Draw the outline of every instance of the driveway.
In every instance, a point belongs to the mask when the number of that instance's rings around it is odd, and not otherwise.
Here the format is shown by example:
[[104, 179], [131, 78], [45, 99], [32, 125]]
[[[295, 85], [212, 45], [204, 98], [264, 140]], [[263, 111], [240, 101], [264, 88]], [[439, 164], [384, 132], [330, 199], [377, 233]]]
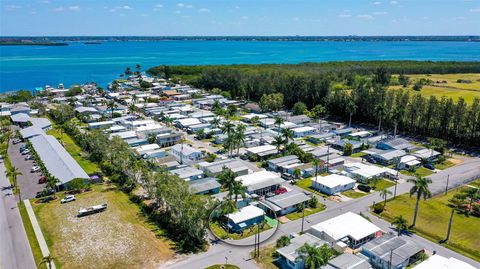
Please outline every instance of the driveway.
[[38, 184], [38, 180], [41, 174], [42, 173], [32, 173], [30, 172], [33, 165], [34, 165], [32, 160], [25, 160], [25, 156], [19, 152], [20, 147], [26, 143], [12, 144], [11, 141], [8, 150], [8, 154], [10, 158], [12, 166], [19, 168], [17, 169], [23, 174], [18, 176], [17, 177], [17, 182], [19, 185], [22, 199], [30, 199], [35, 197], [36, 193], [43, 190], [46, 184]]

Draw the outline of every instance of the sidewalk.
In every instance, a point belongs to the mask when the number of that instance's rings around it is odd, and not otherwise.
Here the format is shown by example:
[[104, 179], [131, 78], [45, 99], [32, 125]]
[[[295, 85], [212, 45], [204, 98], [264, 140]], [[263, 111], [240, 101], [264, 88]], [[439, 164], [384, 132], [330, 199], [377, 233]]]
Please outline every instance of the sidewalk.
[[[46, 257], [50, 255], [50, 253], [49, 249], [42, 232], [29, 200], [23, 200], [24, 204], [31, 222], [33, 229], [41, 250], [43, 257]], [[56, 269], [56, 267], [54, 263], [51, 264], [51, 269]]]

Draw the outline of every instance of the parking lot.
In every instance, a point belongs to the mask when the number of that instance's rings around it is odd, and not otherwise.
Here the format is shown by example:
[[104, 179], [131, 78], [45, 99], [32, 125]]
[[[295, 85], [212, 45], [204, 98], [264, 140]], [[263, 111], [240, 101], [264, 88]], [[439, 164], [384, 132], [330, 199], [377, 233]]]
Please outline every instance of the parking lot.
[[40, 171], [36, 173], [31, 173], [31, 169], [34, 164], [33, 160], [25, 160], [25, 155], [20, 154], [20, 147], [26, 143], [22, 143], [14, 144], [11, 141], [8, 148], [8, 152], [11, 162], [12, 166], [16, 167], [23, 174], [17, 176], [17, 182], [19, 185], [22, 199], [30, 199], [35, 197], [36, 193], [43, 190], [46, 184], [38, 184], [38, 180], [41, 175]]

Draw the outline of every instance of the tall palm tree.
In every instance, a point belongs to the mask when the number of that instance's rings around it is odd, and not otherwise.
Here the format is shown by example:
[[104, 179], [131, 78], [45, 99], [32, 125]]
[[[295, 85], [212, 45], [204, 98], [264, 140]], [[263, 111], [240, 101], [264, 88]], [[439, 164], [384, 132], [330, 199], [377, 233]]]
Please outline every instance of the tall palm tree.
[[349, 98], [349, 100], [347, 104], [346, 105], [346, 110], [349, 114], [349, 125], [347, 126], [351, 127], [352, 117], [356, 112], [357, 108], [357, 107], [353, 98]]
[[274, 142], [273, 140], [272, 145], [275, 145], [278, 152], [280, 152], [280, 148], [284, 143], [284, 141], [282, 137], [280, 136], [275, 136], [274, 138]]
[[17, 191], [19, 195], [19, 199], [21, 200], [21, 197], [20, 190], [17, 183], [17, 176], [22, 175], [23, 175], [18, 169], [17, 167], [13, 166], [7, 172], [7, 176], [11, 178], [13, 182], [14, 186]]
[[128, 108], [130, 114], [135, 114], [137, 108], [136, 107], [133, 103], [129, 105]]
[[164, 123], [165, 121], [166, 125], [170, 127], [171, 126], [173, 122], [173, 118], [167, 116], [167, 117], [164, 118]]
[[235, 204], [237, 203], [238, 199], [239, 195], [240, 196], [243, 198], [247, 197], [246, 196], [246, 188], [247, 187], [243, 186], [242, 182], [233, 180], [233, 184], [232, 188], [233, 189], [229, 190], [229, 196], [233, 196], [234, 198]]
[[228, 190], [229, 194], [232, 194], [235, 187], [234, 185], [236, 184], [235, 178], [237, 177], [237, 174], [230, 169], [225, 167], [223, 167], [222, 171], [218, 176], [218, 178], [221, 184]]
[[390, 195], [393, 193], [387, 189], [382, 189], [384, 190], [381, 190], [379, 194], [381, 198], [382, 197], [384, 200], [384, 207], [386, 206], [387, 200], [388, 195]]
[[292, 130], [287, 128], [283, 128], [285, 129], [282, 129], [282, 135], [284, 139], [285, 145], [286, 146], [288, 144], [289, 140], [293, 140], [294, 136], [294, 134]]
[[381, 128], [382, 120], [385, 115], [386, 111], [385, 105], [382, 103], [378, 103], [375, 108], [376, 115], [379, 121], [378, 126], [378, 132], [380, 132]]
[[278, 116], [276, 116], [274, 120], [275, 120], [274, 123], [276, 126], [277, 124], [277, 133], [279, 136], [280, 132], [280, 127], [284, 122], [283, 118], [282, 118]]
[[48, 256], [43, 257], [41, 263], [40, 261], [39, 266], [43, 264], [46, 264], [49, 269], [53, 268], [52, 267], [52, 264], [54, 259], [53, 258], [50, 253]]
[[114, 110], [119, 106], [113, 101], [111, 101], [107, 103], [107, 109], [110, 109], [111, 111], [111, 118], [113, 118], [113, 116]]
[[479, 199], [480, 197], [480, 195], [479, 188], [471, 187], [464, 191], [464, 193], [469, 202], [468, 212], [472, 212], [473, 210], [473, 205], [474, 201]]
[[432, 181], [432, 180], [425, 177], [422, 177], [417, 175], [416, 178], [412, 179], [412, 178], [406, 181], [414, 184], [410, 190], [409, 192], [411, 197], [414, 193], [416, 196], [416, 202], [413, 221], [411, 227], [414, 227], [416, 224], [417, 216], [419, 208], [419, 204], [420, 200], [422, 197], [426, 200], [427, 198], [431, 197], [431, 193], [428, 186]]
[[220, 118], [218, 117], [214, 117], [211, 122], [212, 125], [216, 128], [218, 128], [220, 124]]
[[305, 259], [305, 263], [304, 268], [313, 269], [319, 268], [327, 264], [330, 258], [334, 256], [334, 251], [326, 244], [319, 247], [312, 245], [306, 244], [301, 247], [296, 251], [300, 254], [300, 258]]
[[392, 226], [393, 224], [397, 230], [398, 236], [400, 236], [402, 231], [407, 229], [408, 228], [407, 224], [408, 226], [407, 220], [401, 215], [395, 217], [392, 222]]
[[390, 116], [390, 117], [394, 124], [394, 137], [396, 137], [398, 125], [399, 123], [402, 119], [404, 113], [404, 109], [401, 107], [397, 106], [391, 111]]
[[224, 146], [227, 150], [228, 151], [230, 156], [231, 156], [231, 153], [235, 144], [234, 134], [235, 128], [234, 124], [230, 121], [226, 121], [221, 129], [223, 134], [227, 134], [227, 138], [224, 142]]
[[244, 145], [246, 136], [245, 137], [246, 127], [244, 124], [239, 124], [235, 130], [234, 139], [237, 150], [237, 155], [239, 155], [239, 149]]

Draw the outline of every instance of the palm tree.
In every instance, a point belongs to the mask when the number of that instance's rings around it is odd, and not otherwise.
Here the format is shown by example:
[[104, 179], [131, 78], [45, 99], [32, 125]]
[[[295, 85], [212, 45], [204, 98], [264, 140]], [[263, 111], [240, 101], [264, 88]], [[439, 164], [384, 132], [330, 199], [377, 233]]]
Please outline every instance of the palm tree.
[[468, 212], [474, 211], [473, 210], [473, 205], [474, 201], [479, 199], [480, 195], [479, 188], [472, 187], [465, 190], [464, 193], [469, 202]]
[[240, 196], [243, 198], [247, 197], [246, 196], [246, 188], [247, 187], [243, 186], [242, 182], [233, 180], [233, 184], [232, 188], [233, 189], [229, 190], [229, 196], [233, 196], [234, 198], [235, 204], [237, 203], [238, 199], [239, 195]]
[[230, 156], [231, 156], [231, 152], [233, 149], [234, 144], [235, 146], [234, 132], [235, 128], [234, 124], [230, 121], [226, 121], [221, 129], [223, 134], [227, 134], [227, 138], [224, 142], [224, 146], [227, 150], [228, 151]]
[[379, 194], [381, 198], [382, 197], [384, 200], [384, 207], [386, 206], [387, 200], [388, 195], [390, 195], [393, 193], [387, 189], [382, 189], [384, 190], [381, 190]]
[[346, 106], [346, 110], [349, 114], [349, 125], [347, 126], [351, 127], [352, 117], [356, 112], [357, 107], [353, 99], [354, 98], [349, 98], [349, 100]]
[[427, 198], [431, 197], [431, 193], [428, 187], [429, 184], [432, 183], [432, 180], [425, 177], [422, 177], [417, 175], [416, 178], [412, 179], [412, 178], [406, 181], [414, 184], [410, 190], [409, 192], [411, 196], [415, 194], [416, 194], [416, 202], [413, 221], [411, 227], [413, 227], [416, 225], [416, 221], [419, 208], [419, 204], [420, 200], [422, 197], [426, 200]]
[[402, 119], [404, 113], [404, 109], [401, 107], [396, 106], [391, 112], [391, 113], [390, 117], [394, 124], [394, 137], [396, 137], [397, 130], [398, 126], [398, 124]]
[[280, 132], [280, 127], [284, 122], [283, 118], [282, 118], [278, 116], [276, 116], [275, 119], [274, 124], [277, 125], [277, 133], [279, 136]]
[[22, 175], [23, 175], [18, 169], [17, 167], [13, 166], [12, 166], [7, 173], [7, 176], [11, 178], [13, 182], [14, 186], [16, 189], [19, 195], [19, 199], [21, 200], [21, 197], [20, 190], [17, 183], [17, 176]]
[[273, 140], [272, 145], [275, 145], [277, 149], [278, 152], [280, 152], [280, 148], [284, 143], [284, 141], [282, 137], [280, 136], [275, 136], [274, 138], [274, 142]]
[[370, 179], [370, 183], [372, 184], [373, 189], [376, 189], [377, 185], [380, 180], [380, 178], [376, 176], [375, 176]]
[[39, 266], [43, 264], [46, 264], [49, 269], [53, 268], [52, 267], [52, 264], [54, 259], [53, 258], [50, 253], [48, 256], [43, 257], [41, 263], [40, 261]]
[[244, 124], [239, 124], [236, 129], [234, 136], [235, 146], [236, 144], [237, 150], [237, 155], [239, 155], [239, 149], [244, 145], [246, 136], [245, 137], [246, 127]]
[[282, 129], [282, 135], [284, 139], [285, 145], [286, 146], [291, 138], [292, 141], [294, 137], [294, 134], [292, 130], [287, 128], [283, 128], [285, 129]]
[[319, 268], [327, 264], [330, 258], [334, 256], [334, 251], [326, 244], [319, 247], [312, 245], [306, 244], [301, 247], [297, 251], [304, 260], [305, 258], [305, 263], [304, 268], [313, 269]]
[[218, 176], [219, 182], [228, 190], [229, 194], [232, 194], [235, 187], [234, 185], [236, 184], [235, 178], [237, 177], [237, 174], [230, 169], [225, 167], [223, 167], [222, 171]]
[[128, 108], [130, 114], [135, 114], [136, 110], [136, 107], [133, 103], [129, 105]]
[[112, 110], [111, 111], [111, 118], [113, 118], [113, 115], [114, 111], [118, 106], [114, 101], [110, 101], [109, 103], [108, 101], [107, 108], [108, 109]]
[[378, 128], [378, 132], [380, 132], [381, 128], [382, 120], [385, 115], [386, 109], [384, 104], [382, 103], [378, 103], [375, 108], [375, 110], [377, 117], [379, 121]]
[[398, 234], [396, 235], [400, 236], [402, 231], [407, 229], [408, 227], [408, 223], [406, 219], [401, 215], [395, 217], [392, 222], [392, 226], [393, 224], [397, 230]]
[[300, 169], [294, 169], [293, 174], [293, 175], [296, 179], [300, 179], [302, 174]]
[[315, 158], [313, 161], [313, 164], [315, 168], [315, 181], [316, 185], [314, 186], [317, 186], [318, 174], [318, 170], [320, 163], [320, 161], [319, 160]]
[[47, 177], [47, 181], [46, 186], [47, 187], [51, 189], [55, 192], [56, 192], [57, 188], [57, 184], [60, 183], [60, 180], [57, 178], [53, 176], [49, 176], [51, 177]]
[[220, 124], [220, 118], [218, 117], [214, 117], [211, 122], [212, 125], [216, 128], [218, 128]]
[[166, 116], [168, 117], [164, 118], [164, 123], [165, 121], [166, 125], [170, 127], [171, 126], [173, 122], [173, 118]]

